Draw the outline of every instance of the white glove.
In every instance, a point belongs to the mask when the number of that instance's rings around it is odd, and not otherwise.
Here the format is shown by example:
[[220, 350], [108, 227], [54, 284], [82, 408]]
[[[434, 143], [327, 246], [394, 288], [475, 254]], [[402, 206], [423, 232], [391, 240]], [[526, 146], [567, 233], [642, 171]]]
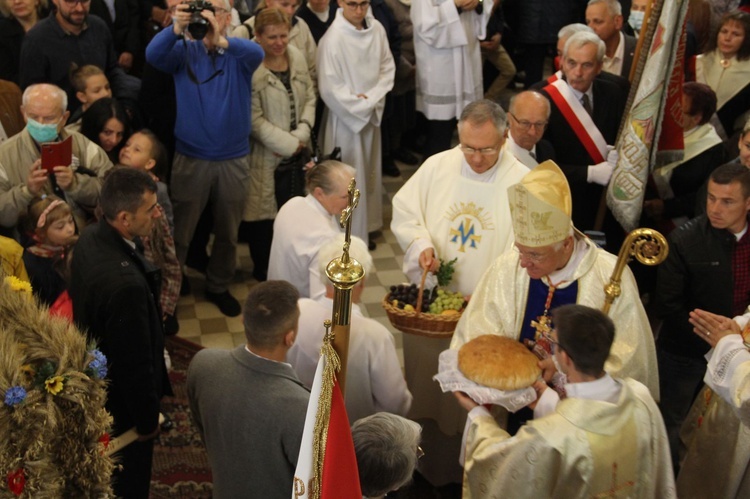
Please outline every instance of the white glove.
[[608, 150], [607, 161], [609, 163], [614, 167], [616, 167], [617, 163], [619, 160], [619, 152], [613, 147], [615, 146], [607, 146]]
[[596, 183], [603, 186], [607, 185], [612, 175], [614, 165], [607, 161], [594, 165], [588, 166], [587, 181], [590, 183]]

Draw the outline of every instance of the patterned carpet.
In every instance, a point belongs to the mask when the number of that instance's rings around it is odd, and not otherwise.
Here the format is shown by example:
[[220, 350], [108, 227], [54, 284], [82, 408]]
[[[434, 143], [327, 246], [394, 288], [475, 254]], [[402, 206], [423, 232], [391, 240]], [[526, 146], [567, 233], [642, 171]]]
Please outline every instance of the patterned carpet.
[[174, 393], [174, 397], [165, 397], [162, 401], [162, 411], [173, 423], [172, 429], [162, 433], [155, 447], [151, 486], [151, 499], [167, 498], [208, 499], [212, 497], [212, 476], [205, 448], [200, 437], [191, 420], [188, 404], [186, 378], [188, 365], [196, 352], [204, 347], [177, 337], [167, 338], [167, 349], [172, 360], [172, 368], [169, 375]]

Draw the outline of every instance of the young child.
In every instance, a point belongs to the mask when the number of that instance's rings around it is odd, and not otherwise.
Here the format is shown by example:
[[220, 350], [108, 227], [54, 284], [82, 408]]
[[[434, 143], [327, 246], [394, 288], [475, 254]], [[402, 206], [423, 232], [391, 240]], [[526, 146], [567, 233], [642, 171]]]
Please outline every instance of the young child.
[[157, 183], [157, 199], [162, 215], [153, 226], [151, 235], [142, 239], [145, 257], [162, 270], [162, 284], [160, 302], [164, 319], [164, 329], [166, 335], [176, 334], [179, 329], [179, 324], [175, 316], [175, 312], [182, 280], [182, 271], [176, 256], [173, 235], [172, 205], [168, 195], [167, 185], [159, 180], [159, 175], [166, 171], [166, 151], [156, 136], [149, 129], [142, 129], [131, 136], [120, 152], [120, 166], [134, 168], [150, 173]]
[[67, 288], [67, 282], [65, 278], [65, 257], [77, 240], [76, 229], [71, 208], [65, 201], [53, 195], [49, 195], [32, 199], [23, 222], [26, 233], [31, 239], [33, 243], [24, 249], [23, 260], [32, 286], [33, 292], [44, 304], [51, 306]]
[[111, 98], [112, 94], [109, 81], [102, 69], [94, 65], [85, 65], [72, 70], [70, 77], [73, 88], [76, 90], [76, 96], [82, 105], [74, 111], [70, 118], [66, 127], [67, 131], [73, 131], [80, 132], [80, 124], [83, 113], [96, 101], [102, 98], [107, 97]]

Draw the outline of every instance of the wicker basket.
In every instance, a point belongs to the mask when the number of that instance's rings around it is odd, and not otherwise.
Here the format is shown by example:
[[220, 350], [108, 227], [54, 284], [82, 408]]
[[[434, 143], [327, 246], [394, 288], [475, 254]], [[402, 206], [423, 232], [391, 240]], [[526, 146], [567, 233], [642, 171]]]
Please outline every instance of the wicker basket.
[[389, 300], [390, 293], [386, 294], [382, 302], [382, 304], [393, 327], [404, 333], [436, 338], [450, 338], [452, 335], [461, 316], [461, 313], [449, 315], [421, 313], [422, 306], [424, 287], [427, 271], [426, 269], [423, 273], [419, 289], [417, 301], [417, 305], [414, 311], [406, 311], [391, 304]]

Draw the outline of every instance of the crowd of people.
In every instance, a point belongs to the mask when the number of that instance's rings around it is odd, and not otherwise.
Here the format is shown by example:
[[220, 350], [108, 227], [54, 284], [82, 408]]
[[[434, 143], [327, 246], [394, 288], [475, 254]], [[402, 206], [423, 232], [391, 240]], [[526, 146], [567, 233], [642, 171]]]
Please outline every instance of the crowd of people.
[[[339, 218], [347, 206], [349, 181], [354, 177], [361, 195], [352, 219], [351, 253], [371, 275], [375, 233], [383, 228], [383, 175], [400, 175], [394, 160], [420, 166], [394, 197], [391, 229], [404, 252], [403, 272], [412, 283], [454, 259], [453, 289], [471, 297], [452, 338], [404, 337], [404, 373], [390, 332], [358, 309], [364, 281], [353, 289], [352, 338], [346, 400], [365, 495], [379, 496], [405, 484], [415, 467], [421, 433], [426, 452], [418, 471], [434, 486], [463, 482], [464, 497], [487, 497], [488, 490], [520, 497], [593, 495], [621, 489], [635, 497], [702, 497], [704, 489], [735, 498], [750, 494], [747, 373], [750, 290], [750, 1], [691, 0], [688, 7], [681, 109], [669, 111], [682, 127], [683, 157], [654, 170], [646, 187], [641, 223], [668, 236], [670, 254], [657, 271], [624, 270], [620, 297], [606, 315], [599, 312], [625, 231], [600, 201], [618, 162], [617, 140], [637, 63], [638, 38], [651, 31], [653, 0], [480, 1], [374, 0], [244, 0], [0, 0], [0, 246], [4, 271], [29, 279], [40, 302], [85, 330], [111, 362], [107, 402], [116, 435], [135, 427], [140, 438], [123, 451], [113, 486], [117, 497], [147, 497], [160, 398], [170, 392], [163, 335], [178, 333], [177, 300], [190, 292], [186, 265], [206, 274], [205, 298], [228, 317], [243, 315], [247, 344], [231, 351], [205, 350], [196, 355], [187, 377], [192, 413], [208, 450], [217, 497], [289, 496], [319, 347], [319, 324], [330, 311], [334, 292], [324, 267], [344, 244]], [[555, 371], [567, 377], [562, 398], [542, 381], [534, 385], [539, 399], [520, 412], [488, 411], [463, 393], [442, 393], [432, 377], [438, 370], [438, 355], [488, 333], [530, 343], [543, 339], [554, 347], [540, 364], [548, 382]], [[243, 307], [230, 292], [240, 241], [249, 245], [256, 283]], [[388, 453], [403, 453], [401, 461], [385, 459]], [[392, 447], [375, 446], [379, 434]], [[596, 242], [585, 233], [603, 230]], [[715, 452], [727, 459], [706, 463]], [[543, 77], [549, 57], [555, 67]]]

